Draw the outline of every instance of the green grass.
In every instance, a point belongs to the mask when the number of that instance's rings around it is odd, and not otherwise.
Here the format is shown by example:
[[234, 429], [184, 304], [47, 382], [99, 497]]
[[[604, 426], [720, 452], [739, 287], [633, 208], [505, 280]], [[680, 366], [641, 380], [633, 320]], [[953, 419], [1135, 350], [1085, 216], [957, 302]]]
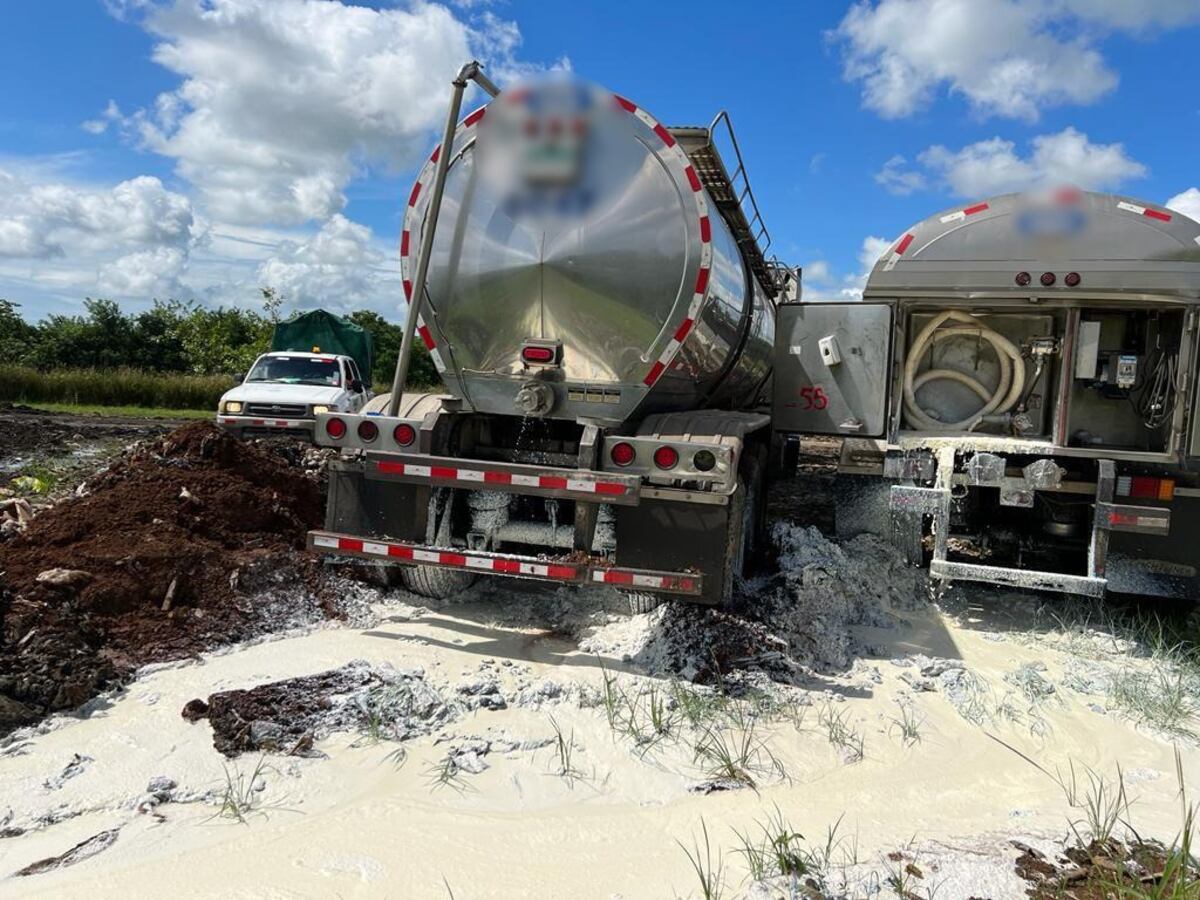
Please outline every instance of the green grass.
[[37, 402], [27, 404], [43, 411], [85, 416], [89, 415], [138, 418], [201, 419], [210, 419], [216, 415], [216, 405], [211, 409], [174, 409], [162, 407], [153, 407], [122, 405], [110, 406], [95, 404], [78, 404]]
[[72, 406], [113, 408], [120, 407], [171, 410], [209, 410], [215, 412], [220, 396], [234, 384], [229, 377], [158, 373], [129, 369], [63, 369], [44, 371], [21, 366], [3, 365], [0, 369], [0, 400], [44, 407], [48, 404], [67, 404]]

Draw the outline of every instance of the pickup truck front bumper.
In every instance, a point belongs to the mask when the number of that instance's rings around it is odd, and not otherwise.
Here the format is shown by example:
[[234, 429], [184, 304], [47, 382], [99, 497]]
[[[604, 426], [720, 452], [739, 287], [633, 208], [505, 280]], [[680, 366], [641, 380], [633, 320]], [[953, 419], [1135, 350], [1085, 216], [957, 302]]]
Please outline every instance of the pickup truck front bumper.
[[221, 428], [239, 437], [250, 435], [291, 435], [312, 440], [316, 421], [310, 418], [273, 418], [253, 416], [218, 414], [215, 422]]

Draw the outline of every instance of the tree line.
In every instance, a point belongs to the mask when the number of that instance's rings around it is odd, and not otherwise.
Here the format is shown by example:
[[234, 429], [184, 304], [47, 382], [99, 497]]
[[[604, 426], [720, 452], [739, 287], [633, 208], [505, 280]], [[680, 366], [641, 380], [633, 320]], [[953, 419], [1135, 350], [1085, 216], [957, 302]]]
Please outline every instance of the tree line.
[[[25, 320], [17, 303], [0, 298], [0, 361], [42, 371], [73, 369], [113, 370], [130, 369], [148, 373], [227, 376], [245, 373], [257, 356], [268, 349], [274, 326], [279, 319], [283, 301], [270, 287], [262, 289], [263, 311], [231, 307], [206, 307], [194, 302], [155, 300], [150, 308], [134, 313], [123, 312], [118, 303], [105, 299], [86, 299], [82, 315], [52, 314], [35, 323]], [[389, 389], [402, 337], [402, 324], [389, 322], [376, 312], [358, 309], [347, 317], [373, 334], [376, 355], [372, 375], [376, 391]], [[440, 380], [426, 348], [417, 340], [409, 377], [410, 386], [422, 387], [436, 386]]]

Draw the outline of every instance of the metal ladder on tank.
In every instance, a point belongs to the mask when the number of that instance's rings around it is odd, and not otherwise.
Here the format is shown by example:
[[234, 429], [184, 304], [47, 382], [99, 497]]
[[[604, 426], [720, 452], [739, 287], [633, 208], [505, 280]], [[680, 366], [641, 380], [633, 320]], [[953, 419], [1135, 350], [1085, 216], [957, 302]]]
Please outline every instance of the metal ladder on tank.
[[[673, 127], [668, 130], [688, 156], [697, 175], [728, 226], [759, 282], [773, 299], [780, 293], [792, 273], [775, 258], [767, 256], [771, 240], [750, 185], [742, 155], [727, 111], [721, 110], [708, 127], [691, 126]], [[731, 175], [713, 138], [723, 125], [737, 165]]]

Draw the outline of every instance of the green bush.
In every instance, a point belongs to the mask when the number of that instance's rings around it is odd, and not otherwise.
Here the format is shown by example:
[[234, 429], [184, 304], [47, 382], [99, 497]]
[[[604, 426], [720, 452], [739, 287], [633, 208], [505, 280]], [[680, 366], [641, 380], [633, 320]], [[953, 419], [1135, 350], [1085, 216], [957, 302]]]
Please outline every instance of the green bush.
[[234, 384], [233, 379], [223, 376], [171, 374], [149, 372], [127, 368], [111, 369], [61, 369], [42, 371], [28, 367], [7, 365], [0, 367], [0, 400], [25, 404], [50, 403], [113, 406], [135, 406], [174, 409], [216, 409], [220, 396]]

